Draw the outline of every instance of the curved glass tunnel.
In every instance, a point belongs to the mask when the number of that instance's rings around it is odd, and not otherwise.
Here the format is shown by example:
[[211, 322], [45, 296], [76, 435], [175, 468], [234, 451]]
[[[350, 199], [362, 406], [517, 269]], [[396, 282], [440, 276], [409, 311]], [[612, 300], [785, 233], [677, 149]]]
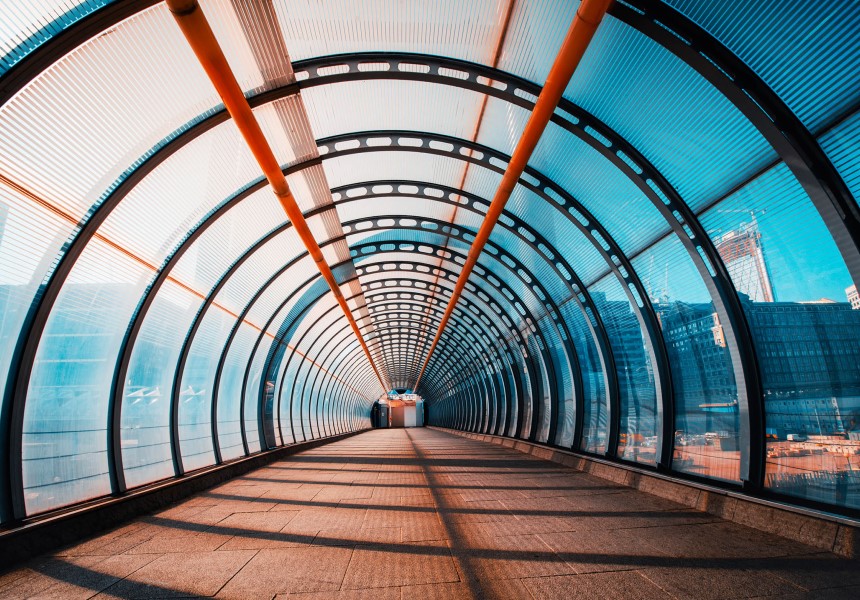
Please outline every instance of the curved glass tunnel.
[[[390, 389], [413, 388], [473, 241], [578, 4], [561, 0], [409, 3], [206, 0], [202, 6], [387, 385], [382, 387], [349, 324], [164, 3], [70, 0], [6, 4], [0, 19], [0, 381], [2, 388], [0, 514], [6, 523], [137, 488], [280, 446], [370, 427], [373, 405]], [[427, 424], [524, 439], [846, 514], [860, 510], [860, 215], [856, 199], [860, 190], [860, 3], [800, 4], [630, 0], [614, 2], [527, 165], [415, 390], [426, 401]]]

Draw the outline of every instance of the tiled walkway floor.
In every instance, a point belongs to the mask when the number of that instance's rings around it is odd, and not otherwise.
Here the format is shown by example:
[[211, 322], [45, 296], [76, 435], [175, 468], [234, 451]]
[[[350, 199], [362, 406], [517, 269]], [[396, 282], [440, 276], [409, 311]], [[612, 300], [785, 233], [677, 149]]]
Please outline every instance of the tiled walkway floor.
[[622, 598], [626, 599], [771, 597], [839, 599], [860, 598], [860, 568], [853, 562], [675, 505], [671, 502], [502, 448], [427, 429], [373, 431], [311, 450], [245, 475], [163, 511], [0, 575], [0, 597], [86, 598], [90, 596], [128, 598], [215, 596], [222, 598], [394, 599], [449, 598]]

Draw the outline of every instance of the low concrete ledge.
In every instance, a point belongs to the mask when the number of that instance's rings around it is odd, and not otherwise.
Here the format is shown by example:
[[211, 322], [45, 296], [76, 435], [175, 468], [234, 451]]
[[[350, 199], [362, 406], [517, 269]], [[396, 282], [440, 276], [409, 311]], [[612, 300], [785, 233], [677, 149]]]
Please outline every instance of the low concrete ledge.
[[503, 446], [632, 488], [765, 532], [776, 535], [848, 558], [860, 558], [860, 522], [849, 518], [744, 495], [740, 493], [674, 478], [669, 476], [637, 469], [632, 466], [613, 463], [534, 443], [505, 437], [434, 427], [439, 430], [479, 441]]
[[16, 523], [6, 524], [0, 531], [0, 573], [24, 560], [86, 538], [94, 534], [111, 528], [138, 516], [152, 512], [191, 495], [207, 489], [243, 474], [294, 454], [353, 436], [367, 430], [360, 430], [277, 448], [189, 473], [181, 477], [160, 481], [141, 488], [134, 489], [121, 496], [103, 498], [67, 509], [41, 515]]

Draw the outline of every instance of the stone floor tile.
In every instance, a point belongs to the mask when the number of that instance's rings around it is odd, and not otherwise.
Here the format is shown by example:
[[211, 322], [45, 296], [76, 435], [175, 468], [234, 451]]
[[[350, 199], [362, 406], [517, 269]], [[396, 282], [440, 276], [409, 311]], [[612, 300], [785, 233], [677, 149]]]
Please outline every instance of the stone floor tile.
[[158, 557], [150, 555], [118, 555], [109, 557], [87, 567], [76, 563], [77, 569], [66, 573], [66, 577], [40, 592], [29, 597], [43, 600], [52, 599], [58, 600], [85, 599], [91, 597], [131, 574]]
[[690, 509], [679, 504], [504, 448], [428, 429], [374, 431], [295, 455], [244, 475], [185, 500], [0, 575], [0, 597], [74, 598], [92, 596], [135, 598], [213, 595], [224, 598], [291, 597], [349, 599], [496, 598], [703, 598], [763, 597], [799, 600], [860, 598], [860, 571], [856, 563]]
[[401, 586], [411, 584], [437, 583], [458, 581], [459, 577], [450, 551], [445, 541], [428, 541], [428, 542], [357, 546], [342, 585], [343, 589]]
[[763, 571], [746, 569], [743, 561], [719, 563], [715, 566], [711, 566], [704, 561], [695, 567], [686, 567], [672, 562], [668, 567], [642, 569], [641, 574], [656, 585], [669, 593], [675, 598], [689, 600], [718, 600], [726, 598], [780, 597], [803, 590], [788, 581]]
[[459, 560], [459, 565], [467, 579], [494, 580], [502, 579], [571, 574], [577, 572], [563, 560], [537, 535], [492, 536], [471, 535], [467, 534], [450, 541], [452, 551]]
[[684, 558], [744, 559], [786, 556], [815, 553], [815, 549], [792, 541], [745, 527], [731, 522], [720, 521], [712, 523], [640, 528], [635, 530], [636, 535], [644, 541], [674, 556]]
[[342, 546], [353, 546], [357, 544], [398, 544], [402, 542], [401, 528], [392, 527], [390, 528], [359, 528], [322, 530], [318, 532], [312, 543], [321, 546], [331, 545]]
[[[299, 600], [401, 600], [401, 587], [358, 589], [336, 591], [283, 594], [279, 594], [274, 598], [277, 600], [294, 599]], [[418, 596], [403, 596], [403, 598], [418, 598]]]
[[558, 556], [574, 569], [576, 573], [584, 573], [627, 570], [667, 565], [669, 559], [668, 555], [637, 537], [636, 533], [624, 531], [612, 531], [606, 532], [591, 531], [587, 532], [562, 532], [537, 534]]
[[673, 597], [634, 571], [595, 573], [581, 575], [523, 579], [523, 583], [531, 593], [535, 600], [666, 600]]
[[234, 536], [218, 533], [196, 533], [173, 537], [157, 536], [128, 550], [127, 554], [157, 554], [203, 552], [210, 552], [217, 549], [230, 540]]
[[820, 552], [815, 554], [803, 555], [796, 555], [747, 561], [748, 568], [773, 574], [807, 590], [812, 590], [850, 586], [860, 586], [860, 562], [849, 559], [836, 558], [828, 553]]
[[340, 588], [353, 552], [352, 547], [304, 547], [300, 548], [274, 549], [261, 549], [229, 582], [218, 594], [218, 598], [270, 598], [279, 593], [336, 591]]
[[97, 564], [105, 560], [104, 556], [75, 556], [73, 557], [45, 557], [33, 560], [11, 573], [7, 573], [0, 577], [0, 599], [32, 597], [44, 591], [60, 582], [73, 582], [88, 575]]
[[229, 550], [252, 549], [297, 547], [309, 544], [313, 539], [312, 535], [291, 535], [282, 531], [287, 525], [300, 511], [278, 511], [262, 513], [234, 513], [213, 527], [212, 531], [231, 536], [218, 550]]
[[113, 597], [129, 599], [148, 598], [162, 598], [192, 596], [213, 596], [254, 556], [255, 551], [224, 551], [222, 552], [198, 552], [178, 553], [162, 555], [136, 571], [126, 578], [107, 588], [99, 597]]

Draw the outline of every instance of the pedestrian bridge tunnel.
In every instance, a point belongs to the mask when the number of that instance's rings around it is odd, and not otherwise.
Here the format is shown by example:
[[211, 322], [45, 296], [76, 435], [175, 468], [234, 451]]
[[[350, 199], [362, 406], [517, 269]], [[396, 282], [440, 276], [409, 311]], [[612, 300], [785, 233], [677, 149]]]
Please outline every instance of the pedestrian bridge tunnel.
[[56, 8], [45, 2], [15, 3], [0, 16], [0, 417], [0, 517], [7, 526], [222, 465], [284, 446], [372, 427], [373, 408], [390, 390], [421, 396], [427, 425], [515, 438], [755, 496], [850, 515], [860, 510], [860, 215], [860, 87], [860, 5], [852, 2], [810, 3], [784, 10], [774, 2], [617, 0], [597, 22], [577, 2], [522, 0], [417, 3], [214, 0], [185, 2], [71, 0]]

